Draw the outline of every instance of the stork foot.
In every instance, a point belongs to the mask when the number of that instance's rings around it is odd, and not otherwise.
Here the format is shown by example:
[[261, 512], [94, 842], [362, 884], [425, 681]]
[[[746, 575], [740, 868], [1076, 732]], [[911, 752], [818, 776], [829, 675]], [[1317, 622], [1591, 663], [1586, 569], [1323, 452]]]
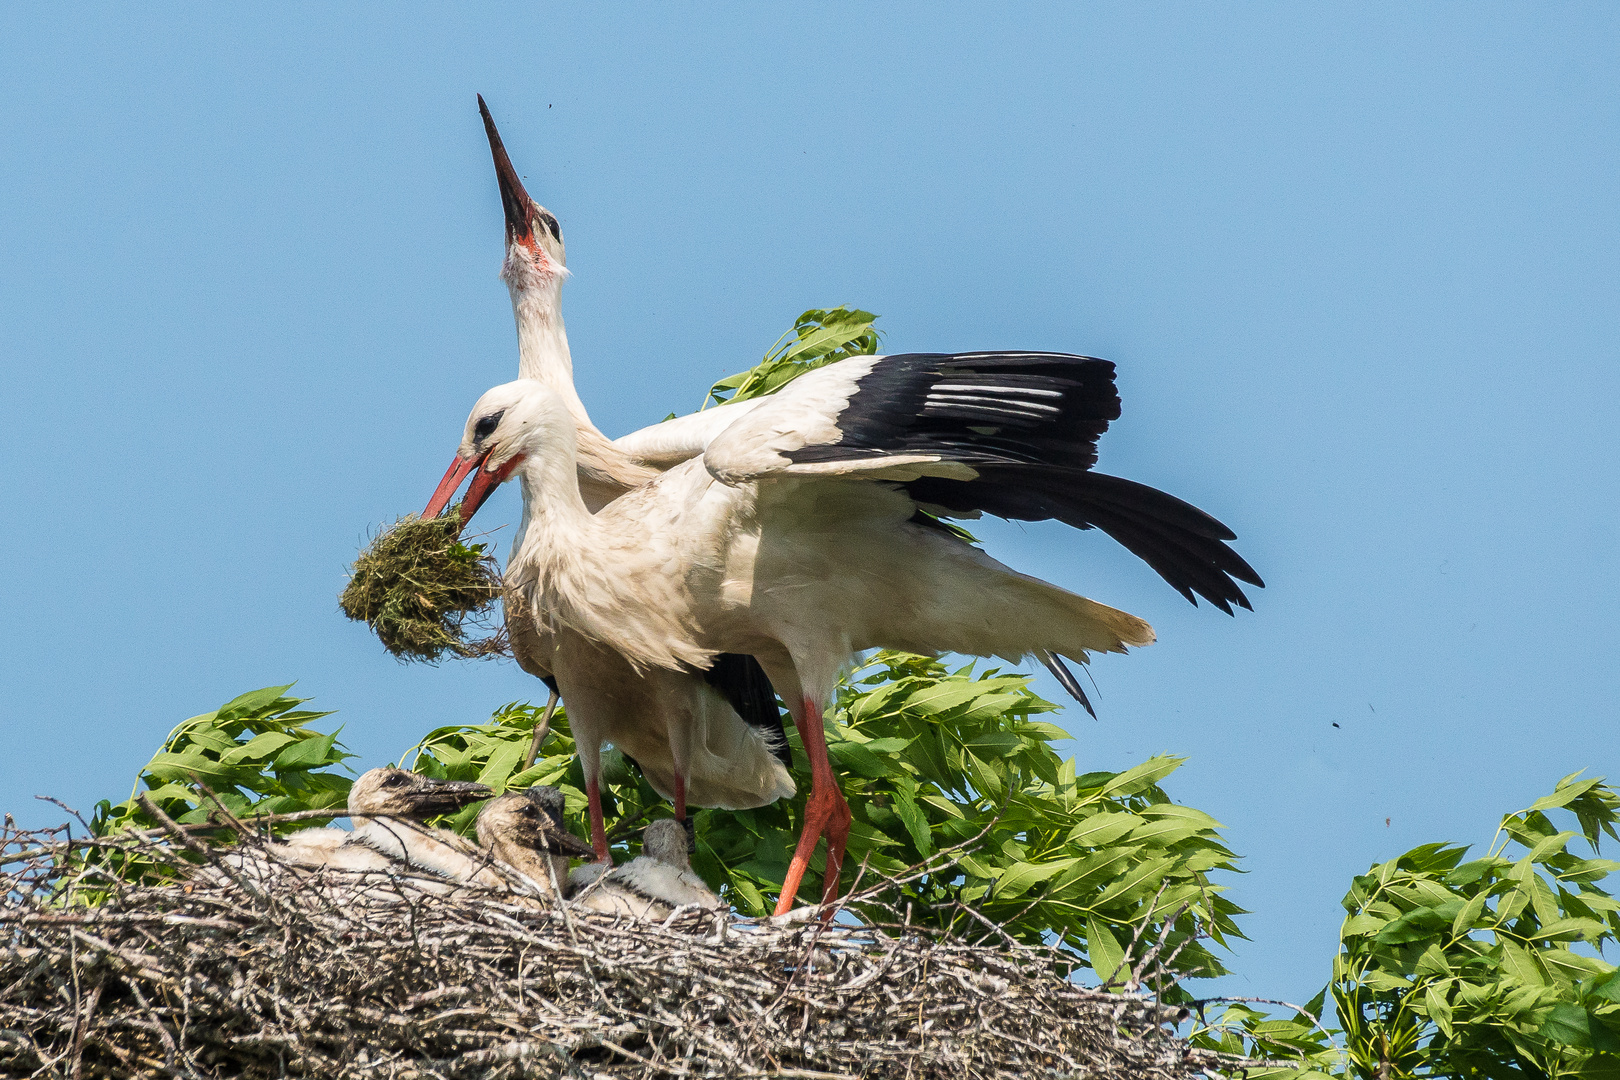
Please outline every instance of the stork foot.
[[853, 815], [836, 785], [819, 790], [813, 790], [807, 803], [803, 829], [790, 863], [781, 894], [773, 914], [782, 915], [792, 909], [801, 883], [818, 840], [825, 834], [828, 842], [828, 851], [822, 903], [831, 903], [837, 896], [839, 876]]

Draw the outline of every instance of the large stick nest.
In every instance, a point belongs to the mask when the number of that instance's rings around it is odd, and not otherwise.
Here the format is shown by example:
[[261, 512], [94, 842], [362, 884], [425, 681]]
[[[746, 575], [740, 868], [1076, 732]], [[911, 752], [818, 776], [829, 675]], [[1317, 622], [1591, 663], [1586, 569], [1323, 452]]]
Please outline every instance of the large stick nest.
[[[240, 848], [206, 848], [187, 835], [68, 840], [65, 830], [0, 832], [0, 1074], [60, 1077], [756, 1077], [1122, 1077], [1167, 1080], [1250, 1064], [1189, 1047], [1169, 1029], [1184, 1014], [1143, 994], [1090, 990], [1060, 976], [1074, 958], [1010, 941], [986, 941], [984, 920], [962, 909], [977, 938], [911, 926], [903, 910], [881, 924], [678, 914], [667, 924], [631, 923], [490, 890], [438, 895], [408, 875], [355, 875], [328, 870], [243, 877]], [[156, 884], [129, 884], [109, 870], [139, 865], [169, 878]], [[862, 911], [882, 911], [888, 883], [862, 892]]]

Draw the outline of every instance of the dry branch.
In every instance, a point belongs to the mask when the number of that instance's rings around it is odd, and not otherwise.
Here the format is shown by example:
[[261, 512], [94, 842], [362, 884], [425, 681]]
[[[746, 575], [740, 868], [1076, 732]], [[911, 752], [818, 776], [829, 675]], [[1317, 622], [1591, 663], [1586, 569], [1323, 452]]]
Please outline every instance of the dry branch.
[[[1165, 1080], [1248, 1064], [1190, 1047], [1169, 1029], [1184, 1014], [1146, 995], [1088, 990], [1058, 975], [1073, 958], [1009, 942], [989, 945], [910, 926], [899, 911], [889, 925], [757, 920], [693, 913], [661, 926], [623, 922], [580, 910], [524, 907], [510, 894], [466, 889], [444, 896], [410, 876], [285, 871], [240, 882], [243, 857], [265, 858], [251, 835], [239, 847], [203, 848], [189, 834], [70, 840], [65, 831], [27, 832], [7, 828], [0, 841], [0, 1074], [51, 1077], [322, 1078], [689, 1077], [1124, 1077]], [[155, 869], [165, 880], [128, 884], [109, 870], [123, 864]], [[882, 887], [863, 892], [863, 912], [882, 911]]]

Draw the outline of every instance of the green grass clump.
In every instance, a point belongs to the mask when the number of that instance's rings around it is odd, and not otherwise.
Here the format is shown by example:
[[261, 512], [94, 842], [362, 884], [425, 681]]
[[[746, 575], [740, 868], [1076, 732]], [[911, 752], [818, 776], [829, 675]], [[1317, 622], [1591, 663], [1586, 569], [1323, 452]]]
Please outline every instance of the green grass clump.
[[459, 539], [461, 520], [457, 511], [428, 521], [409, 514], [378, 535], [352, 564], [350, 581], [340, 595], [340, 608], [351, 619], [367, 623], [391, 654], [402, 660], [436, 661], [449, 654], [464, 658], [490, 655], [501, 651], [496, 638], [469, 639], [467, 629], [482, 625], [478, 617], [490, 610], [501, 592], [501, 578], [495, 560], [486, 554], [486, 544], [463, 544]]

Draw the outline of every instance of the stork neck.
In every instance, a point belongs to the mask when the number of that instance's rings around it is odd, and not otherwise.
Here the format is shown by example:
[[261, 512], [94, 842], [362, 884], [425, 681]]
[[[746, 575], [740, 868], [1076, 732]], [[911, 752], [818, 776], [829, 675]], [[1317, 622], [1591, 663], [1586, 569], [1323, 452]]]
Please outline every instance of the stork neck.
[[519, 341], [520, 360], [519, 377], [540, 381], [564, 401], [578, 431], [577, 466], [588, 504], [594, 511], [627, 490], [651, 479], [656, 473], [620, 450], [594, 425], [574, 385], [570, 350], [560, 308], [560, 278], [542, 284], [510, 287]]
[[549, 893], [554, 892], [556, 883], [552, 882], [549, 861], [539, 852], [532, 848], [502, 839], [491, 845], [490, 855], [528, 877]]
[[519, 466], [519, 477], [523, 500], [523, 524], [515, 543], [527, 546], [529, 533], [537, 527], [548, 532], [559, 530], [579, 538], [592, 527], [592, 514], [581, 493], [580, 474], [575, 431], [558, 424], [562, 436], [548, 445], [530, 451]]
[[560, 306], [561, 278], [553, 278], [542, 283], [510, 286], [519, 345], [519, 377], [541, 382], [566, 401], [577, 422], [591, 423], [574, 387], [571, 356]]

